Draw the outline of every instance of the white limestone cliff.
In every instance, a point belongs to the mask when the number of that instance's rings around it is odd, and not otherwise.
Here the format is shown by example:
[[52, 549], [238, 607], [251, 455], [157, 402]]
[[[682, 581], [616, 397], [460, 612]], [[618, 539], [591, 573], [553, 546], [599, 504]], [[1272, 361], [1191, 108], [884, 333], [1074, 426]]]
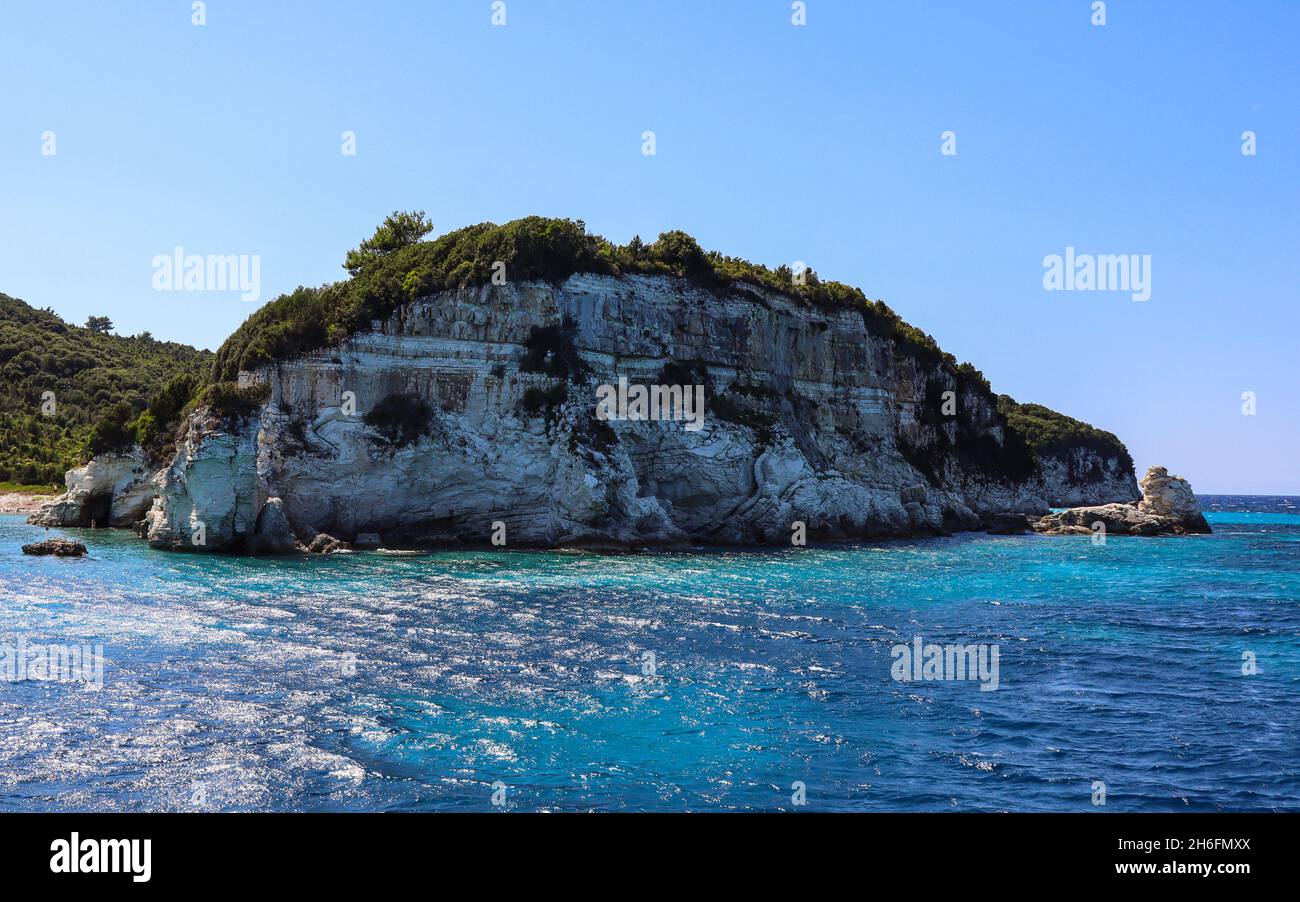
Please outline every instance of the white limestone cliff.
[[151, 483], [152, 472], [142, 451], [135, 449], [130, 452], [98, 455], [85, 465], [68, 471], [65, 475], [66, 492], [45, 503], [28, 519], [35, 525], [66, 527], [83, 527], [96, 526], [129, 527], [141, 519], [154, 500], [157, 491]]
[[1076, 447], [1064, 452], [1046, 453], [1041, 456], [1044, 491], [1050, 507], [1073, 507], [1108, 501], [1128, 502], [1138, 498], [1138, 490], [1132, 469], [1113, 455], [1105, 455], [1086, 447]]
[[1202, 510], [1187, 479], [1177, 476], [1170, 476], [1165, 467], [1153, 466], [1148, 469], [1140, 484], [1143, 496], [1137, 507], [1142, 511], [1151, 515], [1170, 517], [1181, 520], [1194, 520], [1202, 515]]
[[[558, 285], [527, 283], [446, 292], [408, 304], [370, 330], [329, 349], [240, 375], [243, 385], [266, 385], [267, 400], [244, 419], [199, 410], [187, 423], [175, 457], [155, 478], [156, 499], [146, 519], [148, 540], [157, 547], [198, 550], [265, 550], [256, 524], [270, 498], [300, 543], [322, 532], [346, 541], [397, 543], [488, 542], [500, 523], [509, 546], [630, 545], [683, 542], [789, 544], [795, 522], [804, 522], [809, 540], [903, 535], [978, 528], [1000, 513], [1040, 514], [1058, 498], [1096, 502], [1137, 498], [1133, 474], [1081, 447], [1078, 460], [1021, 473], [998, 472], [1002, 429], [990, 397], [899, 350], [893, 340], [871, 334], [858, 312], [816, 310], [780, 294], [752, 289], [713, 294], [674, 277], [577, 275]], [[668, 365], [691, 366], [707, 384], [709, 412], [699, 432], [675, 422], [599, 421], [594, 417], [597, 384], [664, 382]], [[563, 378], [529, 370], [525, 345], [538, 328], [562, 323], [587, 372]], [[413, 442], [390, 441], [365, 420], [386, 399], [401, 395], [423, 399], [432, 409], [426, 432]], [[957, 391], [958, 415], [938, 420], [922, 405], [931, 386]], [[988, 453], [979, 461], [956, 450], [977, 439]], [[555, 403], [529, 413], [543, 392], [550, 391]]]

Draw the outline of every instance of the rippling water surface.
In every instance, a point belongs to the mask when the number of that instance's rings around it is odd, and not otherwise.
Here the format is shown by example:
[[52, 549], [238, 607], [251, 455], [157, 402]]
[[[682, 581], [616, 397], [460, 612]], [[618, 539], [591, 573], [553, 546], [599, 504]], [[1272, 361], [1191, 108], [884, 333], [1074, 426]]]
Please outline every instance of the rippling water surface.
[[[625, 555], [452, 552], [405, 558], [372, 553], [305, 559], [240, 559], [155, 552], [124, 532], [52, 531], [85, 541], [91, 553], [81, 560], [23, 557], [17, 546], [48, 534], [16, 517], [0, 517], [0, 643], [103, 643], [107, 662], [101, 691], [72, 683], [0, 682], [0, 808], [7, 810], [486, 810], [498, 780], [514, 810], [717, 810], [790, 808], [793, 783], [804, 783], [810, 810], [1092, 810], [1092, 781], [1106, 782], [1108, 810], [1300, 809], [1300, 510], [1295, 499], [1205, 498], [1215, 536], [1180, 539], [1113, 539], [1100, 548], [1087, 538], [966, 536], [838, 548]], [[977, 682], [895, 682], [890, 649], [917, 636], [928, 642], [997, 643], [1000, 687], [985, 693]], [[1254, 653], [1259, 673], [1242, 675], [1243, 652]]]

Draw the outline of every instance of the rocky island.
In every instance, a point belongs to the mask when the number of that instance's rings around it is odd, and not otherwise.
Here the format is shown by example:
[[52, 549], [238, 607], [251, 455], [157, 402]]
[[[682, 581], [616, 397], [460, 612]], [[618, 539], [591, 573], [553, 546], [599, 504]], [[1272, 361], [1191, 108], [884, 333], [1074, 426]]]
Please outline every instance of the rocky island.
[[1110, 534], [1143, 536], [1209, 534], [1211, 529], [1187, 480], [1177, 476], [1170, 476], [1165, 467], [1151, 467], [1139, 484], [1144, 496], [1138, 501], [1126, 504], [1115, 503], [1099, 506], [1084, 506], [1049, 514], [1036, 521], [1032, 528], [1037, 532], [1056, 535], [1080, 535], [1094, 533], [1099, 522]]
[[[127, 436], [149, 414], [149, 438], [109, 449], [66, 476], [67, 491], [31, 518], [46, 525], [132, 525], [158, 549], [256, 553], [400, 544], [486, 543], [498, 534], [508, 546], [632, 546], [690, 543], [787, 544], [801, 527], [810, 541], [929, 534], [997, 527], [1007, 516], [1038, 517], [1051, 506], [1125, 504], [1140, 497], [1130, 456], [1117, 437], [1042, 407], [995, 395], [978, 369], [957, 361], [883, 304], [846, 285], [705, 252], [684, 232], [619, 247], [587, 233], [581, 222], [535, 218], [469, 227], [427, 242], [422, 214], [395, 214], [346, 258], [350, 279], [316, 289], [302, 288], [259, 309], [218, 351], [211, 378], [186, 404], [152, 408], [122, 427]], [[703, 424], [596, 417], [597, 389], [620, 383], [704, 388]]]

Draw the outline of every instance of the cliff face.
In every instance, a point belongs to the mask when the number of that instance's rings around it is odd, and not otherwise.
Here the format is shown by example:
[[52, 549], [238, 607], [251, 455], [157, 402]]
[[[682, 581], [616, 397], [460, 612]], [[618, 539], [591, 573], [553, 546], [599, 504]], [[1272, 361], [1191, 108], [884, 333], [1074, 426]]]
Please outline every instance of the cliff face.
[[83, 527], [129, 527], [141, 519], [150, 507], [157, 492], [150, 481], [152, 473], [143, 454], [135, 450], [125, 453], [98, 455], [84, 466], [68, 470], [65, 475], [66, 492], [41, 507], [28, 521], [37, 525]]
[[[299, 541], [323, 532], [349, 540], [375, 532], [386, 542], [489, 541], [500, 522], [508, 546], [582, 543], [632, 545], [679, 541], [788, 544], [798, 520], [811, 540], [897, 535], [978, 527], [998, 512], [1042, 513], [1049, 504], [1101, 503], [1138, 497], [1132, 471], [1088, 448], [1067, 449], [1039, 461], [1005, 434], [993, 397], [973, 381], [899, 350], [896, 340], [872, 334], [857, 311], [815, 309], [778, 293], [752, 288], [714, 294], [673, 276], [576, 274], [559, 285], [531, 282], [441, 292], [401, 307], [385, 320], [329, 349], [241, 374], [241, 384], [267, 386], [267, 399], [244, 417], [226, 420], [202, 408], [189, 421], [173, 462], [155, 477], [156, 500], [147, 517], [148, 540], [157, 547], [236, 551], [254, 544], [259, 512], [274, 497]], [[703, 384], [707, 408], [701, 429], [673, 422], [596, 419], [597, 386], [628, 384]]]
[[1137, 500], [1140, 494], [1133, 470], [1127, 461], [1121, 461], [1118, 456], [1103, 453], [1088, 447], [1078, 447], [1058, 452], [1042, 454], [1040, 458], [1045, 496], [1050, 507], [1071, 507]]

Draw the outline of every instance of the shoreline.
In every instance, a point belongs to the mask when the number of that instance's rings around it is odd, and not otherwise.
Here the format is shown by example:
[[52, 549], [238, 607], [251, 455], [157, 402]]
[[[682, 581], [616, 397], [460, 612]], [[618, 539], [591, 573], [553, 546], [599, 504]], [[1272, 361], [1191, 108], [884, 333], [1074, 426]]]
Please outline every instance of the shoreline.
[[[485, 542], [448, 541], [423, 543], [407, 541], [376, 547], [342, 549], [328, 553], [311, 553], [301, 549], [279, 554], [252, 554], [236, 549], [213, 550], [184, 548], [158, 548], [141, 539], [141, 544], [159, 552], [173, 554], [205, 554], [220, 558], [273, 559], [309, 559], [339, 554], [379, 555], [397, 558], [426, 556], [454, 552], [511, 552], [605, 556], [639, 556], [658, 552], [677, 553], [758, 553], [797, 549], [846, 550], [862, 547], [940, 539], [957, 539], [977, 537], [1052, 537], [1052, 533], [1037, 532], [1030, 526], [1024, 530], [1006, 531], [986, 526], [945, 531], [920, 530], [897, 534], [866, 535], [839, 539], [810, 539], [804, 545], [770, 544], [735, 544], [709, 541], [621, 544], [604, 542], [567, 544], [552, 546], [529, 544], [498, 546]], [[0, 494], [0, 516], [28, 516], [57, 495], [11, 492]], [[99, 532], [136, 534], [131, 526], [108, 527], [48, 526], [47, 530], [54, 530], [73, 535]], [[1300, 501], [1300, 496], [1270, 495], [1257, 497]], [[1248, 497], [1205, 495], [1204, 499]], [[1139, 538], [1168, 538], [1164, 533]], [[1069, 511], [1068, 508], [1048, 508], [1049, 512]], [[1206, 510], [1206, 514], [1226, 513], [1221, 510]], [[1115, 538], [1125, 537], [1125, 533], [1116, 533]]]
[[0, 514], [30, 514], [36, 512], [45, 503], [57, 497], [57, 493], [43, 494], [24, 492], [0, 492]]
[[[51, 526], [45, 530], [72, 537], [100, 534], [130, 534], [142, 548], [165, 555], [206, 556], [217, 559], [276, 561], [305, 561], [341, 557], [417, 558], [459, 553], [501, 552], [512, 554], [609, 558], [685, 554], [765, 554], [796, 551], [849, 551], [940, 540], [967, 541], [983, 538], [1050, 541], [1058, 536], [1028, 530], [1013, 533], [976, 529], [941, 532], [918, 531], [914, 533], [830, 540], [809, 540], [805, 545], [751, 544], [746, 545], [702, 542], [625, 545], [592, 544], [495, 546], [486, 542], [453, 542], [422, 544], [399, 544], [369, 548], [350, 548], [324, 553], [312, 553], [299, 549], [279, 554], [252, 554], [238, 550], [198, 550], [191, 548], [158, 548], [137, 537], [130, 527], [83, 527]], [[1113, 538], [1167, 538], [1171, 536], [1129, 536], [1118, 534]], [[19, 516], [22, 512], [0, 511], [0, 516]]]
[[[237, 549], [201, 550], [185, 547], [164, 548], [151, 545], [127, 526], [90, 528], [81, 526], [47, 526], [46, 530], [68, 535], [129, 534], [145, 548], [164, 554], [267, 560], [313, 559], [344, 555], [377, 555], [399, 558], [462, 552], [501, 552], [603, 556], [638, 556], [662, 552], [673, 553], [709, 552], [728, 553], [757, 553], [803, 549], [844, 550], [865, 546], [980, 536], [1035, 535], [1031, 530], [1010, 534], [978, 528], [939, 532], [929, 530], [838, 539], [809, 539], [804, 545], [772, 544], [736, 544], [716, 542], [617, 543], [576, 543], [555, 545], [523, 544], [496, 546], [489, 542], [447, 541], [422, 543], [418, 542], [401, 542], [369, 548], [348, 548], [326, 553], [313, 553], [298, 549], [289, 552], [253, 554]], [[19, 516], [30, 512], [0, 509], [0, 516]]]

